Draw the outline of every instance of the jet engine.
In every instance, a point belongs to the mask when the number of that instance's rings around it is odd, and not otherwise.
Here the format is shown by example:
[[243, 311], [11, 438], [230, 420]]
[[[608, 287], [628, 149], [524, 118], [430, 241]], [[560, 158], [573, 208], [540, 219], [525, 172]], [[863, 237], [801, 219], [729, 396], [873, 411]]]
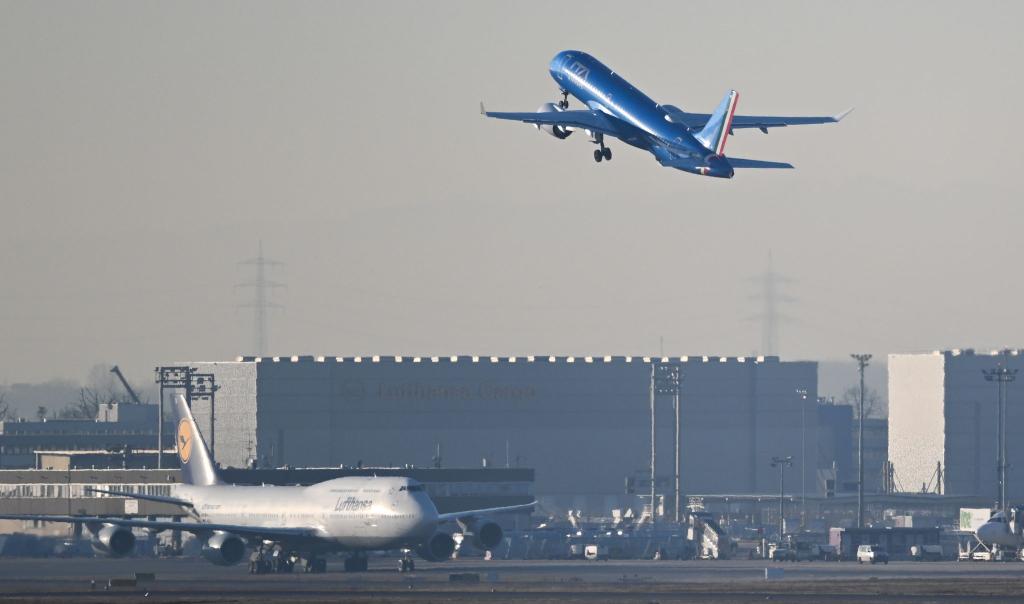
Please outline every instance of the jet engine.
[[483, 550], [491, 550], [501, 543], [503, 536], [503, 531], [499, 524], [492, 521], [478, 520], [474, 519], [461, 524], [464, 528], [463, 535], [468, 538], [475, 548]]
[[134, 551], [136, 539], [130, 528], [109, 524], [102, 527], [95, 535], [91, 544], [94, 551], [98, 554], [117, 558], [125, 556]]
[[245, 542], [239, 537], [230, 533], [217, 531], [205, 542], [202, 548], [202, 556], [207, 560], [219, 566], [231, 566], [241, 561], [244, 556], [246, 547]]
[[456, 545], [453, 538], [448, 533], [442, 532], [437, 532], [416, 550], [419, 555], [426, 560], [435, 562], [450, 559], [455, 550]]
[[[535, 127], [559, 139], [564, 139], [571, 135], [573, 131], [562, 126], [554, 125], [547, 125], [535, 124]], [[552, 103], [548, 102], [540, 106], [537, 111], [538, 113], [559, 112], [563, 110]]]

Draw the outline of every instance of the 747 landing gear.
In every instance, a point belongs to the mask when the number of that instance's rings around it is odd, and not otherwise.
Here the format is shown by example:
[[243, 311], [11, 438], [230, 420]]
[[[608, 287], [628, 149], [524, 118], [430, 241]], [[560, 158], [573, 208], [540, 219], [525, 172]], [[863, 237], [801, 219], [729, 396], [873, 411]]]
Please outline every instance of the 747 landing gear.
[[[326, 559], [314, 557], [310, 557], [310, 558], [302, 560], [302, 570], [306, 573], [316, 573], [318, 574], [326, 572]], [[347, 567], [347, 559], [346, 562], [346, 571]]]
[[410, 554], [406, 553], [402, 558], [399, 563], [398, 570], [402, 573], [415, 571], [415, 564], [414, 560]]
[[561, 91], [563, 99], [557, 103], [557, 106], [562, 109], [567, 109], [569, 106], [568, 98], [569, 92], [565, 90]]
[[363, 553], [356, 553], [344, 560], [344, 570], [347, 572], [364, 572], [368, 570], [368, 557]]

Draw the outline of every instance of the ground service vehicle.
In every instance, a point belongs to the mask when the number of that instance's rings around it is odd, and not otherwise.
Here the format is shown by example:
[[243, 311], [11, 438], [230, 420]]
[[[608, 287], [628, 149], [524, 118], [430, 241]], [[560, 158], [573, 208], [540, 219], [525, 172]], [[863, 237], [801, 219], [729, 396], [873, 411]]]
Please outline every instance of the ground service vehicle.
[[868, 562], [872, 564], [879, 563], [888, 564], [889, 560], [888, 552], [881, 546], [877, 545], [859, 545], [857, 552], [857, 561], [861, 564]]

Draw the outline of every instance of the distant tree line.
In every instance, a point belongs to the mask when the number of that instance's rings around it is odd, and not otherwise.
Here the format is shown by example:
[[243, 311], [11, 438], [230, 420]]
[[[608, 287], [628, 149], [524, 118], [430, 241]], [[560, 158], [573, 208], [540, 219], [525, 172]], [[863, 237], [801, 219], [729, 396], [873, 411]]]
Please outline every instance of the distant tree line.
[[[99, 365], [90, 370], [89, 385], [78, 388], [75, 398], [69, 401], [59, 408], [53, 408], [47, 405], [38, 405], [35, 411], [35, 418], [40, 421], [47, 419], [95, 419], [99, 414], [102, 406], [108, 404], [134, 404], [133, 400], [120, 383], [113, 378], [105, 366]], [[13, 421], [19, 418], [18, 410], [11, 405], [6, 392], [0, 392], [0, 421]], [[144, 392], [142, 403], [149, 403], [148, 397]]]
[[[884, 418], [886, 415], [883, 403], [882, 398], [878, 392], [870, 387], [866, 387], [864, 401], [864, 416], [867, 418]], [[852, 385], [845, 390], [839, 400], [841, 404], [848, 405], [853, 407], [855, 420], [860, 403], [860, 389], [859, 385]]]

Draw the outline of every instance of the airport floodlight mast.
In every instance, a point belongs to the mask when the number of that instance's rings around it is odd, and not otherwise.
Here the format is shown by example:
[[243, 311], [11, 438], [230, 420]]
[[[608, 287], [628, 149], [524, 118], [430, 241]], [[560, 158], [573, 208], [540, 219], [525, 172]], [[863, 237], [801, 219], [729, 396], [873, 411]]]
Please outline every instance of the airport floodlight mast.
[[681, 466], [680, 443], [680, 422], [681, 418], [680, 403], [680, 392], [681, 368], [679, 364], [663, 362], [658, 362], [652, 359], [649, 389], [651, 429], [650, 472], [651, 483], [650, 492], [652, 521], [656, 514], [656, 397], [660, 395], [671, 395], [675, 414], [674, 439], [674, 519], [675, 523], [681, 522]]
[[801, 514], [800, 525], [802, 529], [806, 526], [806, 411], [807, 397], [808, 393], [807, 389], [797, 389], [796, 393], [799, 398], [801, 406]]
[[285, 285], [268, 279], [266, 273], [267, 267], [282, 266], [281, 262], [264, 257], [262, 246], [262, 240], [259, 244], [257, 257], [241, 261], [239, 265], [250, 265], [255, 267], [255, 275], [252, 281], [236, 284], [235, 288], [252, 288], [254, 296], [250, 303], [240, 305], [239, 308], [252, 308], [254, 315], [254, 354], [258, 356], [266, 356], [268, 352], [268, 339], [267, 312], [274, 309], [282, 309], [283, 306], [270, 301], [270, 292], [274, 289], [286, 287]]
[[210, 373], [197, 373], [197, 369], [187, 366], [164, 366], [155, 368], [156, 382], [159, 386], [158, 439], [157, 468], [162, 470], [163, 442], [164, 429], [163, 425], [165, 390], [172, 389], [182, 390], [186, 401], [190, 409], [194, 400], [210, 400], [209, 444], [210, 456], [215, 459], [214, 455], [215, 431], [214, 427], [215, 413], [215, 393], [220, 387], [216, 385], [214, 375]]
[[656, 370], [656, 365], [652, 362], [651, 366], [650, 385], [650, 515], [652, 523], [655, 519], [656, 513], [656, 488], [655, 484], [656, 480], [656, 398], [655, 394]]
[[771, 467], [778, 467], [780, 471], [780, 486], [779, 509], [779, 539], [778, 543], [781, 545], [783, 541], [785, 528], [784, 523], [784, 471], [786, 467], [793, 467], [792, 456], [781, 457], [775, 456], [772, 458]]
[[864, 440], [864, 422], [865, 388], [864, 371], [873, 355], [869, 354], [851, 354], [851, 356], [858, 364], [860, 381], [858, 419], [858, 478], [857, 519], [857, 528], [863, 528], [864, 522], [864, 458], [863, 454]]
[[1006, 512], [1006, 438], [1005, 434], [1006, 412], [1006, 392], [1007, 384], [1014, 381], [1017, 370], [1011, 370], [1001, 364], [994, 369], [982, 371], [986, 381], [998, 383], [997, 415], [997, 505], [999, 510]]

